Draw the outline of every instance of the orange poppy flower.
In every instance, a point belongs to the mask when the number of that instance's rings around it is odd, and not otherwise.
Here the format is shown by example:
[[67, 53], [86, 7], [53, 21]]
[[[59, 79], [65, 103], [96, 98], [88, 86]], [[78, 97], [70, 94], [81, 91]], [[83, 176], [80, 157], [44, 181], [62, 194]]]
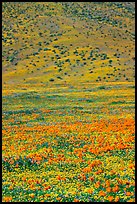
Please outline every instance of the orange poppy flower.
[[100, 182], [97, 182], [93, 185], [97, 188], [101, 187], [100, 186]]
[[134, 169], [134, 164], [132, 163], [127, 166], [132, 169], [133, 167]]
[[92, 168], [88, 167], [85, 167], [83, 170], [84, 173], [88, 173], [91, 172]]
[[7, 197], [4, 197], [3, 200], [5, 202], [9, 202], [13, 199], [12, 198], [11, 196]]
[[50, 186], [47, 186], [43, 189], [46, 190], [47, 190], [51, 188]]
[[25, 181], [26, 181], [26, 177], [23, 177], [22, 180]]
[[61, 200], [61, 197], [59, 197], [55, 198], [59, 201]]
[[106, 186], [109, 187], [110, 185], [110, 181], [106, 180]]
[[118, 183], [122, 185], [123, 183], [124, 182], [120, 179], [118, 179]]
[[9, 162], [10, 164], [14, 164], [14, 160], [12, 159], [10, 159]]
[[20, 166], [17, 164], [14, 166], [17, 168]]
[[135, 202], [135, 199], [131, 199], [126, 202]]
[[82, 180], [86, 181], [84, 180], [86, 180], [86, 176], [84, 174], [82, 177]]
[[61, 180], [61, 176], [59, 174], [56, 178], [59, 180]]
[[52, 196], [50, 194], [46, 194], [47, 198], [48, 197]]
[[66, 181], [66, 178], [64, 177], [61, 179], [64, 181]]
[[40, 184], [40, 180], [36, 179], [36, 183], [39, 184]]
[[9, 186], [9, 190], [13, 190], [13, 186]]
[[33, 193], [31, 193], [30, 196], [32, 198], [34, 198], [35, 194]]
[[111, 192], [111, 187], [107, 187], [106, 190], [107, 192]]
[[108, 199], [111, 203], [113, 201], [114, 197], [112, 196], [108, 196], [107, 200]]
[[120, 187], [116, 186], [112, 188], [113, 193], [114, 192], [118, 192], [119, 188]]
[[119, 196], [116, 196], [114, 201], [117, 202], [119, 201]]
[[94, 193], [93, 192], [93, 190], [92, 189], [88, 189], [87, 193], [88, 192], [90, 194]]
[[100, 168], [97, 172], [94, 173], [97, 175], [103, 172]]
[[2, 146], [2, 147], [3, 152], [6, 148], [6, 146]]
[[74, 202], [81, 202], [77, 199], [74, 199]]
[[105, 196], [107, 194], [102, 190], [100, 191], [99, 192], [99, 196]]
[[131, 192], [126, 192], [126, 196], [131, 196]]
[[89, 177], [90, 182], [91, 181], [94, 181], [94, 178], [93, 177]]

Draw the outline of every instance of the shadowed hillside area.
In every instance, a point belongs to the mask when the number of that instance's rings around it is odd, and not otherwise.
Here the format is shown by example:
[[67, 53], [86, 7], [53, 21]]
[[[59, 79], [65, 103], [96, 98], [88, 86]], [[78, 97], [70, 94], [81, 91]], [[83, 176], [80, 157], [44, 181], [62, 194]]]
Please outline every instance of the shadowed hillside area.
[[2, 2], [2, 9], [2, 172], [2, 190], [3, 202], [82, 202], [135, 202], [135, 102], [135, 2], [18, 2]]

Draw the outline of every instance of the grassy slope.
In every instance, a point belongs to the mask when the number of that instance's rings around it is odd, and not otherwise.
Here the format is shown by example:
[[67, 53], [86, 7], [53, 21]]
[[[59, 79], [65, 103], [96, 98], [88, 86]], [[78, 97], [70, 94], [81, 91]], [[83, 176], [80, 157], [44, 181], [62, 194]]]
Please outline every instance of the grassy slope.
[[[47, 86], [52, 86], [58, 84], [77, 84], [80, 82], [94, 82], [98, 81], [105, 82], [117, 81], [124, 82], [134, 82], [134, 3], [130, 4], [127, 9], [127, 5], [123, 3], [117, 3], [110, 5], [110, 3], [105, 3], [101, 4], [95, 3], [58, 3], [56, 4], [51, 2], [49, 3], [25, 3], [21, 4], [17, 3], [3, 3], [3, 83], [12, 85], [13, 84], [21, 84], [21, 86], [30, 85], [34, 83], [44, 84]], [[43, 51], [46, 47], [50, 50]], [[48, 80], [53, 78], [54, 82]], [[6, 88], [6, 84], [2, 87]], [[112, 11], [112, 6], [114, 10]]]

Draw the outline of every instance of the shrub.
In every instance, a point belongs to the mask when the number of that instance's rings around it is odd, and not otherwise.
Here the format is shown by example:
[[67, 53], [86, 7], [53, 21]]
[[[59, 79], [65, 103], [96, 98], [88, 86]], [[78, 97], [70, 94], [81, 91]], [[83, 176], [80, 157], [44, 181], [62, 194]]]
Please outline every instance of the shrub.
[[55, 80], [52, 78], [50, 79], [48, 80], [52, 82]]

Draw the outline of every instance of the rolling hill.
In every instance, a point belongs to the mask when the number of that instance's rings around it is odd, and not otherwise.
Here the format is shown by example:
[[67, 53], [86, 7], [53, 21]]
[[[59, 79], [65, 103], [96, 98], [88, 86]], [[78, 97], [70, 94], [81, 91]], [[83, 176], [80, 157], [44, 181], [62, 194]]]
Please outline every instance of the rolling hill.
[[28, 87], [33, 84], [39, 86], [48, 86], [52, 87], [58, 85], [64, 86], [85, 83], [99, 82], [103, 83], [108, 82], [134, 82], [135, 74], [135, 17], [135, 6], [134, 2], [61, 2], [53, 3], [55, 2], [3, 2], [2, 15], [2, 53], [3, 89], [9, 89], [12, 85], [14, 88], [18, 86]]

